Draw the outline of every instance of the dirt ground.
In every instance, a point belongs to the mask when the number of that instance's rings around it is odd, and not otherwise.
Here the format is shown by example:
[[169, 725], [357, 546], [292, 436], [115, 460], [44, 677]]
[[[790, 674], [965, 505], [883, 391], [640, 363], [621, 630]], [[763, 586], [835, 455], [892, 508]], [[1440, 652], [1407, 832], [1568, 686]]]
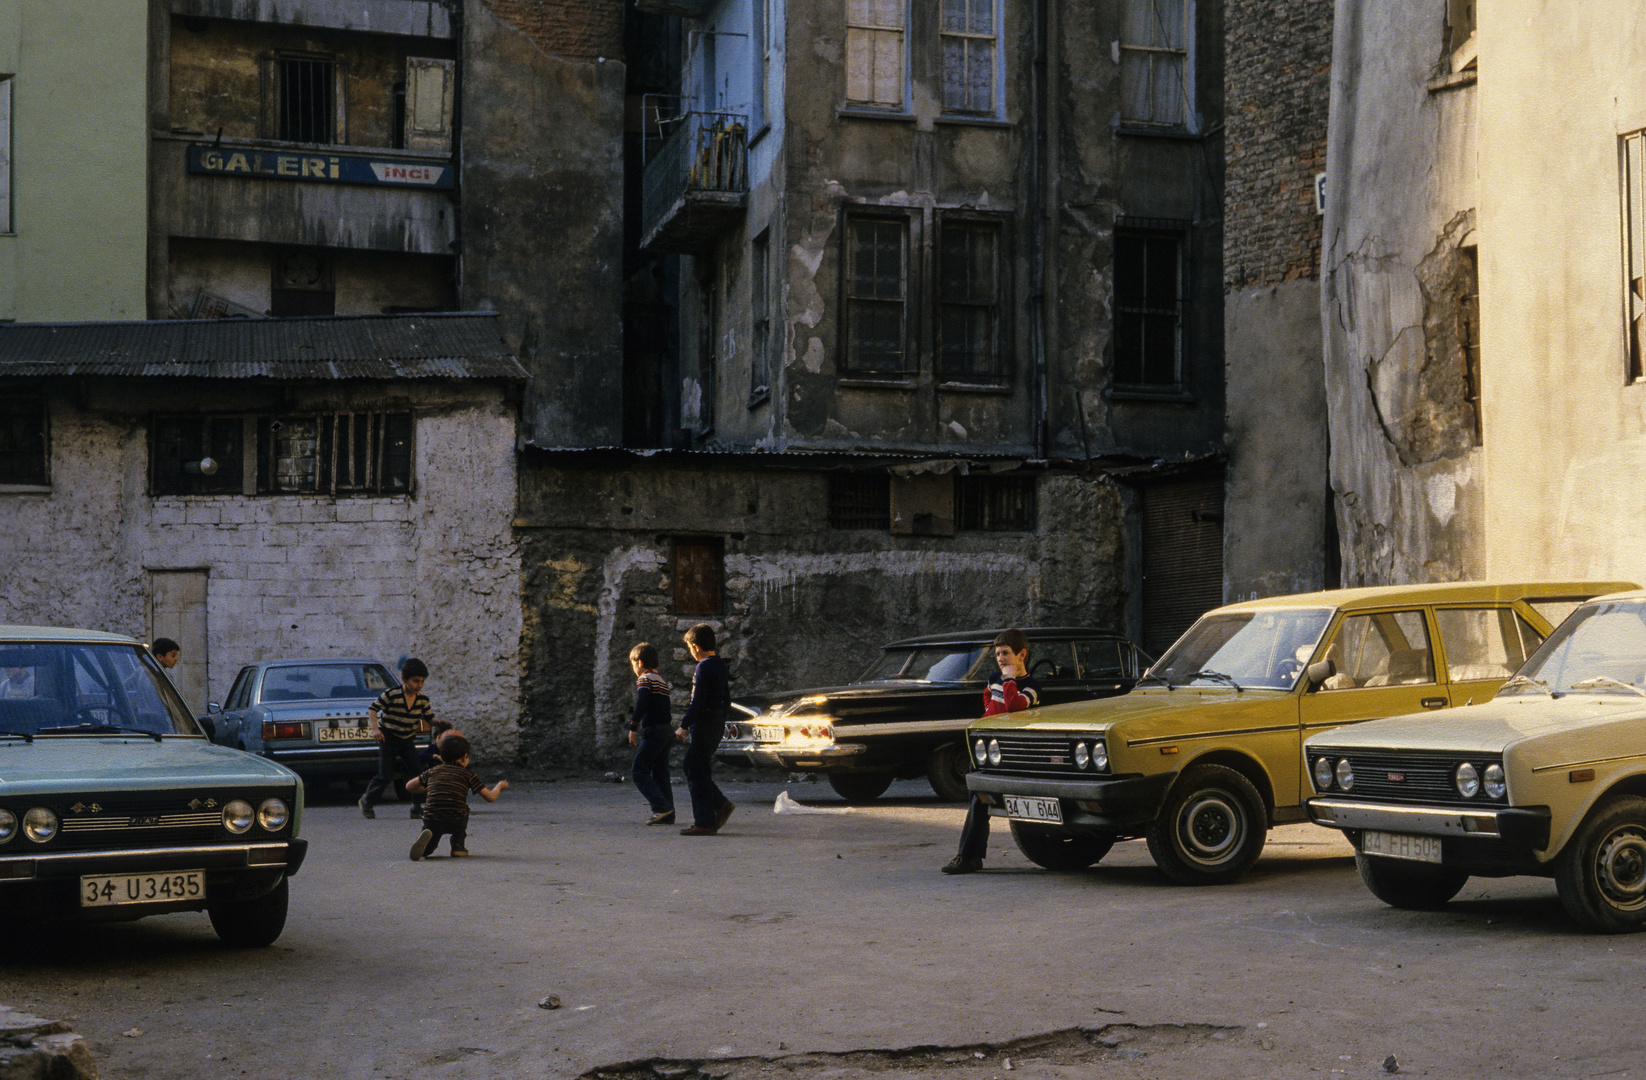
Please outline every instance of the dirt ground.
[[1304, 825], [1272, 831], [1265, 856], [1247, 881], [1215, 890], [1172, 887], [1157, 874], [1141, 841], [1120, 845], [1092, 871], [1055, 875], [1030, 866], [998, 828], [985, 874], [948, 878], [937, 871], [952, 852], [963, 808], [935, 802], [922, 782], [899, 783], [882, 803], [835, 816], [773, 813], [780, 791], [822, 808], [844, 807], [826, 786], [738, 779], [724, 785], [739, 807], [721, 836], [695, 839], [643, 825], [645, 806], [630, 786], [584, 780], [521, 783], [473, 817], [469, 860], [406, 858], [417, 827], [388, 805], [367, 822], [343, 795], [319, 796], [304, 819], [310, 859], [294, 881], [286, 934], [268, 950], [223, 950], [201, 914], [168, 915], [110, 927], [16, 927], [0, 975], [0, 1002], [70, 1022], [88, 1040], [105, 1078], [607, 1078], [627, 1080], [919, 1077], [989, 1080], [1388, 1077], [1584, 1077], [1641, 1075], [1646, 1036], [1638, 1005], [1646, 986], [1646, 937], [1587, 936], [1566, 921], [1549, 880], [1476, 880], [1441, 914], [1398, 913], [1366, 894], [1339, 834]]

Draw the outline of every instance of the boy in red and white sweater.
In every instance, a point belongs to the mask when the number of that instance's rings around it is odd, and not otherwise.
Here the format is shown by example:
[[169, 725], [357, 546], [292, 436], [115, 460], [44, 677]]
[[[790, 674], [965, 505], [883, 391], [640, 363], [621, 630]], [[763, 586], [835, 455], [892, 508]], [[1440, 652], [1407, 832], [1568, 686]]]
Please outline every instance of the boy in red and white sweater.
[[[984, 694], [984, 715], [988, 716], [1034, 708], [1039, 704], [1040, 685], [1027, 671], [1029, 645], [1027, 637], [1021, 630], [1013, 628], [1002, 632], [994, 641], [994, 652], [999, 671], [991, 676]], [[970, 801], [957, 855], [941, 868], [945, 874], [965, 874], [981, 870], [989, 836], [989, 808], [974, 794]]]

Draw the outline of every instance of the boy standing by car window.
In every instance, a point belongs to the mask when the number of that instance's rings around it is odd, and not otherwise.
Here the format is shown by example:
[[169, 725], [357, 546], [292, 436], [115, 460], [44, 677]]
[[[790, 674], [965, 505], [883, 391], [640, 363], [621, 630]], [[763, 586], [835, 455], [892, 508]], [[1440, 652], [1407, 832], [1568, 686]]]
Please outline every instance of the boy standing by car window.
[[[1020, 629], [1013, 628], [1000, 633], [994, 641], [994, 652], [999, 671], [991, 676], [984, 693], [984, 716], [1024, 710], [1038, 706], [1040, 689], [1037, 681], [1027, 673], [1029, 641]], [[989, 809], [974, 793], [971, 797], [956, 856], [941, 868], [945, 874], [966, 874], [981, 870], [989, 835]]]
[[[421, 692], [428, 675], [428, 668], [419, 658], [408, 658], [401, 667], [402, 686], [386, 689], [368, 709], [368, 720], [374, 740], [378, 742], [378, 770], [358, 804], [364, 817], [375, 818], [374, 807], [384, 790], [391, 786], [395, 764], [401, 764], [409, 776], [416, 777], [421, 771], [415, 739], [417, 734], [428, 731], [434, 719], [429, 698]], [[421, 817], [423, 799], [415, 793], [410, 817]]]
[[714, 629], [706, 624], [697, 624], [683, 635], [689, 651], [697, 665], [694, 672], [690, 700], [677, 732], [678, 739], [689, 740], [685, 756], [684, 769], [691, 796], [694, 824], [680, 831], [682, 835], [697, 836], [715, 835], [735, 809], [712, 779], [713, 756], [723, 737], [726, 715], [729, 709], [729, 669], [717, 655]]
[[628, 744], [636, 749], [631, 769], [634, 783], [653, 811], [647, 825], [665, 825], [674, 823], [676, 817], [669, 773], [668, 753], [673, 741], [671, 737], [672, 717], [670, 702], [671, 687], [658, 670], [659, 657], [655, 646], [642, 641], [630, 650], [631, 667], [637, 679], [635, 709], [628, 723]]

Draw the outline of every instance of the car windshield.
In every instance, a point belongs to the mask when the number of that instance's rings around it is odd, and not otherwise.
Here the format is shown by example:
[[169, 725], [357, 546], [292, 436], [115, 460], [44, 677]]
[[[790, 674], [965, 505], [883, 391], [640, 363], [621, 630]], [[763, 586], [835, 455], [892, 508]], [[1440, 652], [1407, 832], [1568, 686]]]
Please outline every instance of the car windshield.
[[146, 650], [135, 644], [67, 642], [0, 642], [0, 736], [67, 736], [130, 733], [156, 736], [201, 734], [170, 680]]
[[1592, 603], [1581, 607], [1563, 622], [1500, 692], [1504, 695], [1552, 693], [1623, 694], [1646, 694], [1646, 599]]
[[901, 679], [937, 682], [951, 682], [985, 678], [977, 670], [986, 658], [992, 662], [992, 650], [982, 645], [930, 646], [889, 649], [854, 681], [861, 683]]
[[360, 664], [330, 663], [271, 667], [265, 673], [259, 699], [262, 703], [375, 698], [395, 684], [386, 668], [376, 663]]
[[1211, 614], [1196, 622], [1148, 672], [1148, 676], [1174, 686], [1203, 685], [1235, 686], [1240, 688], [1291, 689], [1316, 647], [1332, 615], [1331, 609], [1295, 609], [1270, 611]]

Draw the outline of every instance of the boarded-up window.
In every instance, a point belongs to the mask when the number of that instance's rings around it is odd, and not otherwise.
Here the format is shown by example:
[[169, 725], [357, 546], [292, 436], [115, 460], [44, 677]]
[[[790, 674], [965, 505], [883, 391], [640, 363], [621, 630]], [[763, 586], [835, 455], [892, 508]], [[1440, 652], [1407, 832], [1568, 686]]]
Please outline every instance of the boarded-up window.
[[955, 486], [951, 473], [917, 473], [912, 475], [892, 477], [890, 484], [890, 530], [893, 535], [952, 536], [955, 531]]
[[996, 0], [942, 0], [940, 39], [942, 70], [942, 105], [945, 111], [990, 114], [997, 110], [996, 94], [997, 8]]
[[335, 314], [335, 286], [331, 261], [322, 253], [312, 249], [288, 249], [277, 254], [273, 263], [270, 315], [280, 317], [327, 316]]
[[904, 101], [907, 12], [905, 0], [846, 0], [846, 99], [850, 104], [887, 108], [902, 108]]
[[0, 397], [0, 484], [44, 485], [48, 482], [47, 461], [47, 411], [43, 395], [36, 392], [7, 389]]
[[831, 528], [890, 530], [890, 488], [888, 475], [882, 472], [872, 473], [839, 473], [828, 476], [828, 523]]
[[405, 101], [405, 145], [407, 149], [440, 151], [445, 152], [451, 150], [455, 62], [451, 60], [410, 57], [407, 61]]
[[1164, 482], [1141, 488], [1143, 587], [1143, 649], [1159, 657], [1201, 614], [1222, 603], [1223, 570], [1222, 561], [1223, 476]]
[[1188, 116], [1189, 85], [1190, 5], [1188, 0], [1124, 0], [1124, 19], [1121, 44], [1122, 120], [1127, 123], [1176, 127], [1185, 126]]
[[908, 221], [901, 218], [849, 216], [845, 233], [845, 369], [853, 372], [877, 374], [901, 374], [913, 369], [907, 329]]
[[1169, 387], [1179, 385], [1185, 284], [1183, 263], [1184, 233], [1162, 229], [1117, 228], [1115, 232], [1114, 290], [1115, 294], [1114, 349], [1114, 381], [1117, 385]]
[[956, 485], [956, 524], [961, 530], [1002, 531], [1032, 531], [1036, 528], [1037, 510], [1037, 484], [1034, 476], [1004, 476], [970, 475], [959, 478]]
[[996, 378], [1008, 373], [1001, 341], [1002, 244], [999, 222], [945, 218], [940, 229], [938, 260], [938, 319], [940, 375], [945, 379]]
[[679, 539], [674, 542], [673, 574], [675, 614], [683, 615], [718, 615], [723, 613], [724, 550], [722, 540], [714, 539]]

